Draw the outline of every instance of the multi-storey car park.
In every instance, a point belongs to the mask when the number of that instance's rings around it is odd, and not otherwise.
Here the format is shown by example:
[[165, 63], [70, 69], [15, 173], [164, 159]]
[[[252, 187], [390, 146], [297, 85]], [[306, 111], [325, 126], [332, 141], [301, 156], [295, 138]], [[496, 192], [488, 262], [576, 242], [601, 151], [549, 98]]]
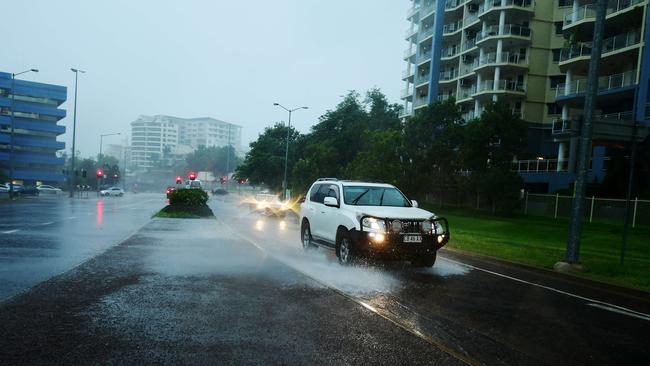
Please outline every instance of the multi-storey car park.
[[[57, 157], [57, 151], [65, 149], [65, 143], [57, 140], [57, 136], [64, 134], [66, 130], [64, 126], [58, 125], [58, 121], [66, 116], [66, 110], [58, 108], [67, 98], [67, 88], [62, 86], [17, 80], [12, 83], [11, 74], [0, 72], [0, 168], [6, 176], [10, 176], [10, 161], [13, 157], [13, 178], [15, 182], [27, 185], [48, 184], [61, 184], [65, 179], [63, 172], [64, 158]], [[12, 107], [13, 109], [14, 131], [12, 139], [11, 132]], [[13, 155], [10, 151], [13, 139]], [[14, 99], [12, 104], [12, 94]]]
[[[499, 101], [507, 103], [513, 112], [529, 123], [529, 137], [527, 153], [534, 160], [520, 160], [515, 166], [530, 187], [552, 191], [568, 187], [575, 177], [577, 146], [595, 18], [595, 0], [413, 0], [407, 15], [410, 25], [405, 36], [409, 45], [404, 55], [407, 65], [402, 78], [406, 87], [402, 92], [405, 118], [432, 103], [453, 98], [461, 110], [465, 121], [479, 117], [488, 102]], [[633, 109], [638, 106], [637, 120], [643, 121], [638, 131], [641, 140], [644, 136], [646, 94], [637, 91], [646, 90], [650, 57], [644, 54], [644, 45], [647, 38], [648, 0], [610, 0], [608, 5], [599, 82], [599, 93], [590, 178], [601, 181], [605, 173], [609, 149], [631, 141]]]

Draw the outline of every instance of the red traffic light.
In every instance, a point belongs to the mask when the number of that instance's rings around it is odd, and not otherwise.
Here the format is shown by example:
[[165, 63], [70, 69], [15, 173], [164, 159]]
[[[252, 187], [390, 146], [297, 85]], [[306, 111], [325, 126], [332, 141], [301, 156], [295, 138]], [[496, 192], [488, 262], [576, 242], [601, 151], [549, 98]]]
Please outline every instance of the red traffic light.
[[189, 175], [189, 179], [193, 181], [194, 180], [196, 179], [196, 174], [194, 173], [190, 173]]
[[176, 179], [176, 184], [181, 184], [182, 182], [182, 178], [181, 176], [177, 176]]
[[99, 178], [102, 178], [104, 174], [102, 170], [100, 169], [99, 168], [96, 172], [96, 176]]

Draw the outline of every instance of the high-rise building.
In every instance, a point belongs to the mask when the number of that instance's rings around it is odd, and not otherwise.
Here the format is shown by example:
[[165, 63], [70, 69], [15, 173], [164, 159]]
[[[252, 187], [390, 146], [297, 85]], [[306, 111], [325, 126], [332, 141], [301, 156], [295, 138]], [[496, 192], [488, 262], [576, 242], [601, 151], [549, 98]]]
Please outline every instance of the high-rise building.
[[[467, 122], [479, 116], [488, 102], [504, 102], [529, 125], [527, 160], [518, 162], [517, 169], [527, 183], [539, 185], [550, 191], [566, 187], [574, 180], [579, 121], [568, 122], [579, 117], [582, 113], [595, 16], [594, 0], [413, 0], [407, 16], [410, 25], [405, 36], [409, 44], [404, 56], [407, 65], [402, 77], [405, 87], [402, 93], [405, 117], [434, 102], [453, 98]], [[607, 159], [606, 145], [617, 135], [618, 142], [630, 135], [631, 112], [633, 105], [645, 106], [648, 93], [636, 93], [640, 84], [647, 89], [649, 57], [643, 55], [647, 29], [647, 0], [609, 0], [599, 84], [600, 95], [596, 113], [600, 121], [609, 120], [609, 125], [596, 126], [591, 179], [602, 180]], [[635, 96], [645, 98], [636, 104]]]
[[[57, 157], [57, 151], [65, 149], [65, 143], [57, 140], [58, 136], [65, 133], [66, 128], [56, 123], [66, 116], [66, 110], [58, 108], [67, 98], [67, 87], [20, 80], [12, 81], [11, 74], [5, 73], [0, 73], [0, 168], [6, 176], [10, 176], [10, 159], [13, 159], [14, 172], [12, 177], [19, 183], [33, 185], [41, 183], [56, 184], [62, 183], [65, 179], [63, 172], [64, 158]], [[13, 149], [13, 157], [11, 153], [12, 136], [11, 135], [12, 123], [11, 119], [12, 107], [14, 120]], [[15, 99], [12, 104], [12, 94]]]
[[185, 155], [202, 146], [207, 147], [231, 145], [236, 151], [240, 151], [241, 141], [241, 126], [236, 125], [208, 117], [187, 119], [161, 115], [155, 116], [141, 116], [135, 121], [131, 123], [132, 130], [131, 139], [131, 167], [135, 169], [140, 168], [152, 168], [161, 160], [167, 160], [184, 159]]

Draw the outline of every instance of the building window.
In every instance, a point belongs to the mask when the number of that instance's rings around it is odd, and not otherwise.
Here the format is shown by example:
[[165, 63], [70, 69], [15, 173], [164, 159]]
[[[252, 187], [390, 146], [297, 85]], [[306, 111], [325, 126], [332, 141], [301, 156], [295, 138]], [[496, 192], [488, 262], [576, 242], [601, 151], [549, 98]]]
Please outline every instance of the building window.
[[555, 75], [549, 77], [550, 83], [550, 87], [551, 89], [555, 89], [561, 84], [565, 82], [566, 78], [564, 75]]
[[562, 31], [563, 26], [563, 22], [561, 21], [557, 22], [555, 22], [555, 35], [562, 35], [563, 33], [563, 29]]
[[561, 7], [568, 7], [573, 5], [573, 0], [558, 0], [558, 6]]
[[560, 60], [561, 49], [554, 49], [552, 50], [553, 56], [553, 61], [554, 63], [558, 63]]
[[557, 115], [562, 113], [562, 108], [555, 103], [547, 103], [547, 114], [550, 115]]

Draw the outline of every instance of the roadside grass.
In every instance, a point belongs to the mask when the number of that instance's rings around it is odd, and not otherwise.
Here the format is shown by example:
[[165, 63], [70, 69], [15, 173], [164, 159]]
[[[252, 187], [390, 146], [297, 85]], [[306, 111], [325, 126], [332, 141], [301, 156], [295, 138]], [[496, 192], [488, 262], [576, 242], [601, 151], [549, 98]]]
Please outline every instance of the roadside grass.
[[195, 206], [173, 205], [168, 205], [155, 214], [154, 213], [153, 217], [158, 218], [172, 218], [195, 219], [215, 217], [212, 211], [208, 206]]
[[[424, 204], [424, 208], [448, 219], [451, 232], [451, 241], [446, 246], [464, 251], [527, 265], [551, 269], [555, 263], [564, 259], [568, 232], [568, 219], [518, 215], [511, 217], [492, 216], [479, 211], [463, 209], [442, 209]], [[592, 223], [584, 222], [580, 252], [580, 260], [585, 270], [571, 273], [577, 276], [612, 284], [639, 289], [650, 292], [650, 227], [639, 227], [629, 230], [624, 265], [620, 265], [620, 249], [622, 238], [622, 226], [608, 223]]]

